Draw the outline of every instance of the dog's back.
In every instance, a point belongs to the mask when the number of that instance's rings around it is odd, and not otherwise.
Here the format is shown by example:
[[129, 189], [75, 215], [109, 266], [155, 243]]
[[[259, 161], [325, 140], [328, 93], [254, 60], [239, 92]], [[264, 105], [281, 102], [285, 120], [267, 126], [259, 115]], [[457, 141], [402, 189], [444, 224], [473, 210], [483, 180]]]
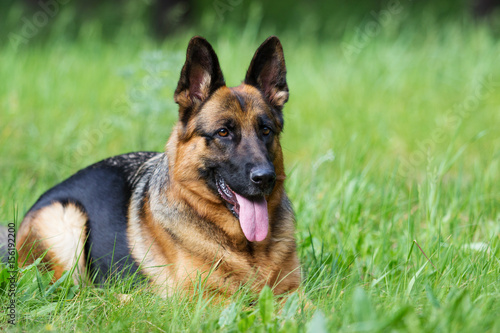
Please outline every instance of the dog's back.
[[134, 176], [144, 163], [160, 154], [152, 152], [137, 152], [117, 156], [103, 160], [84, 169], [44, 193], [28, 212], [18, 231], [19, 262], [31, 263], [36, 257], [44, 256], [56, 273], [55, 278], [59, 278], [63, 271], [70, 270], [78, 261], [78, 275], [97, 274], [97, 282], [101, 282], [112, 273], [136, 272], [137, 266], [129, 257], [129, 251], [126, 234], [128, 205], [133, 188]]

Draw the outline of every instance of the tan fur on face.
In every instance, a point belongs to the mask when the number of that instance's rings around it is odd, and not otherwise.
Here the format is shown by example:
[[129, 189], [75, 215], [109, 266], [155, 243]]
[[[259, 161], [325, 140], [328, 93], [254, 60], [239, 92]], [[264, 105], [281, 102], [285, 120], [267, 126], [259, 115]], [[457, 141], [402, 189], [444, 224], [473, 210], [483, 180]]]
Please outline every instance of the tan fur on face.
[[[248, 137], [254, 136], [256, 119], [259, 114], [266, 114], [271, 119], [275, 118], [269, 107], [262, 99], [261, 93], [254, 87], [244, 84], [235, 88], [222, 87], [215, 92], [209, 101], [207, 101], [196, 117], [186, 125], [187, 130], [181, 130], [182, 125], [179, 123], [174, 130], [167, 144], [167, 153], [172, 183], [172, 188], [164, 194], [168, 196], [174, 201], [179, 200], [185, 201], [203, 217], [213, 221], [218, 221], [218, 225], [232, 238], [241, 242], [246, 242], [239, 225], [235, 224], [232, 213], [225, 208], [225, 204], [220, 197], [212, 192], [206, 185], [205, 180], [200, 179], [199, 170], [203, 165], [203, 160], [211, 156], [213, 152], [207, 149], [204, 138], [194, 135], [196, 120], [203, 119], [203, 123], [215, 129], [221, 126], [221, 119], [233, 118], [242, 129], [244, 135], [243, 142]], [[281, 195], [283, 191], [284, 168], [279, 137], [277, 135], [272, 148], [275, 152], [273, 164], [277, 175], [281, 176], [277, 182], [273, 191], [268, 198], [269, 210], [273, 211], [275, 207], [281, 203]], [[243, 95], [246, 111], [243, 111], [234, 92]], [[281, 125], [276, 122], [275, 126], [281, 130]]]
[[84, 246], [86, 239], [86, 226], [87, 216], [76, 206], [72, 204], [63, 205], [58, 202], [48, 206], [44, 207], [37, 211], [26, 216], [18, 230], [16, 246], [19, 253], [19, 263], [31, 263], [37, 258], [42, 256], [46, 250], [47, 252], [43, 261], [49, 264], [50, 269], [55, 270], [54, 280], [59, 279], [64, 271], [69, 271], [76, 265], [73, 275], [75, 282], [82, 282], [87, 278], [86, 273], [86, 266], [84, 250]]

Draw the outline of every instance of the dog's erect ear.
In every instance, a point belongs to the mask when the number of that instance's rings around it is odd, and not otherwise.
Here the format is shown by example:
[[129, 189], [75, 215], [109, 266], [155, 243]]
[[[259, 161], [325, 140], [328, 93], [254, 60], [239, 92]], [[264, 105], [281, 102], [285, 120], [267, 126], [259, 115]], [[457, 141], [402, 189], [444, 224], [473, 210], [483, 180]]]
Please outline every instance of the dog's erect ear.
[[186, 61], [182, 69], [180, 79], [174, 95], [174, 101], [181, 106], [181, 110], [188, 108], [190, 109], [197, 104], [203, 101], [208, 97], [217, 89], [225, 85], [224, 79], [217, 56], [212, 47], [203, 37], [195, 36], [190, 41], [187, 50]]
[[283, 50], [282, 46], [279, 40], [276, 36], [272, 36], [265, 40], [256, 51], [246, 75], [245, 83], [253, 86], [261, 90], [271, 105], [280, 110], [288, 99], [289, 94], [286, 79], [286, 69]]

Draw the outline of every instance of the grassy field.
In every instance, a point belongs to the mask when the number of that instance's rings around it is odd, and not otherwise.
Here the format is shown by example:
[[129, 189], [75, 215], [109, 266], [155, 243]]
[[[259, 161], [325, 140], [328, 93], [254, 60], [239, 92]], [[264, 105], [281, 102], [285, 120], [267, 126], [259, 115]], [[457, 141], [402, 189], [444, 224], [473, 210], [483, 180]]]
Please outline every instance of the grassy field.
[[[282, 138], [288, 174], [286, 186], [296, 211], [299, 252], [304, 274], [303, 289], [312, 306], [304, 307], [305, 301], [292, 295], [282, 310], [267, 289], [253, 308], [246, 305], [250, 295], [244, 290], [224, 306], [199, 296], [202, 282], [194, 295], [178, 294], [165, 300], [139, 288], [131, 290], [131, 302], [123, 302], [115, 295], [125, 291], [127, 283], [117, 283], [105, 288], [78, 287], [63, 279], [53, 286], [33, 267], [22, 270], [17, 286], [17, 326], [10, 326], [5, 312], [0, 313], [0, 325], [12, 331], [50, 330], [59, 331], [212, 331], [327, 332], [397, 331], [408, 332], [500, 332], [500, 320], [500, 44], [487, 27], [469, 23], [425, 21], [404, 23], [403, 13], [375, 33], [365, 34], [367, 22], [354, 23], [341, 41], [323, 41], [290, 33], [279, 36], [284, 46], [291, 97], [285, 108], [286, 128]], [[109, 156], [136, 150], [162, 150], [177, 116], [172, 97], [189, 38], [200, 31], [189, 31], [158, 44], [146, 38], [124, 34], [111, 42], [101, 39], [97, 27], [89, 25], [76, 41], [52, 38], [46, 43], [30, 43], [15, 50], [7, 44], [0, 49], [0, 224], [19, 222], [26, 211], [45, 190], [85, 166]], [[273, 31], [262, 31], [250, 24], [241, 31], [223, 33], [209, 40], [217, 51], [228, 85], [239, 85], [256, 48]], [[0, 275], [0, 287], [7, 288], [6, 269]], [[1, 304], [9, 302], [6, 294], [0, 294]]]

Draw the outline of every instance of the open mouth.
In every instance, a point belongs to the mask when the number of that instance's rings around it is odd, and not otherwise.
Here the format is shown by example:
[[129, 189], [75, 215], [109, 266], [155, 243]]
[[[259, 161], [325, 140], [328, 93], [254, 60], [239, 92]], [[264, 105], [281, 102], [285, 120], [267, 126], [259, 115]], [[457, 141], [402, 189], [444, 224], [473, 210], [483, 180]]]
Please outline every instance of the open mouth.
[[242, 196], [232, 190], [227, 184], [221, 176], [217, 174], [215, 178], [218, 191], [220, 195], [225, 201], [229, 209], [238, 219], [242, 230], [247, 240], [252, 242], [257, 241], [261, 241], [266, 238], [268, 231], [269, 223], [267, 206], [267, 202], [264, 196], [250, 199]]
[[216, 175], [216, 184], [218, 191], [221, 196], [226, 202], [228, 207], [233, 214], [234, 215], [239, 219], [239, 210], [240, 208], [234, 191], [232, 191], [220, 175]]

